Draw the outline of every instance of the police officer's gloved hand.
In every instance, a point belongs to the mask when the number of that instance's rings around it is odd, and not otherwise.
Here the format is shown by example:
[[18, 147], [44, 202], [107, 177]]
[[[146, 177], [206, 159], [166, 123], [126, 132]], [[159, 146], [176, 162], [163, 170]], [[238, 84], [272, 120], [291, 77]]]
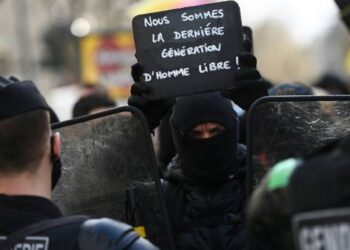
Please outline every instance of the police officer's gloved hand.
[[235, 73], [234, 83], [234, 87], [227, 90], [222, 90], [222, 95], [227, 98], [229, 98], [233, 101], [244, 110], [248, 110], [252, 103], [259, 98], [268, 95], [268, 91], [269, 84], [261, 76], [259, 72], [256, 68], [256, 64], [257, 62], [255, 56], [247, 52], [245, 52], [238, 55], [239, 61], [239, 65], [240, 69]]
[[131, 74], [135, 82], [131, 88], [131, 95], [128, 99], [128, 105], [133, 106], [141, 110], [147, 118], [149, 126], [152, 132], [160, 124], [160, 120], [168, 113], [175, 101], [176, 100], [172, 98], [168, 99], [154, 100], [150, 100], [146, 99], [143, 95], [150, 92], [150, 86], [146, 83], [142, 81], [142, 77], [143, 71], [141, 65], [137, 63], [132, 66]]

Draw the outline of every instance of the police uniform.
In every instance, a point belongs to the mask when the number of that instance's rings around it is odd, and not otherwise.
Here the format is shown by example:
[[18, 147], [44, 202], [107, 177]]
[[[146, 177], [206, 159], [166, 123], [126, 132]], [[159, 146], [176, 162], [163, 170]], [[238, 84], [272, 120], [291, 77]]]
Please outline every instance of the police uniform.
[[[294, 244], [300, 244], [300, 241], [295, 241], [292, 234], [292, 220], [294, 216], [302, 213], [320, 210], [349, 207], [350, 203], [349, 188], [350, 173], [349, 169], [350, 163], [349, 153], [350, 137], [346, 137], [345, 139], [328, 144], [320, 149], [316, 152], [302, 159], [288, 159], [278, 163], [273, 166], [260, 185], [255, 191], [252, 196], [248, 208], [248, 217], [247, 222], [250, 243], [253, 250], [277, 250], [281, 249], [288, 250], [301, 249]], [[339, 242], [339, 238], [335, 239], [337, 234], [326, 238], [325, 242], [330, 241]], [[317, 225], [316, 216], [313, 215], [313, 225]], [[321, 234], [316, 233], [315, 236], [322, 238]], [[327, 221], [330, 226], [336, 223]], [[312, 245], [312, 241], [308, 240], [308, 244]], [[320, 244], [324, 250], [328, 248]], [[305, 247], [303, 249], [313, 249]]]
[[[36, 196], [9, 196], [0, 194], [0, 242], [4, 242], [8, 235], [22, 228], [41, 221], [51, 219], [57, 219], [62, 217], [60, 210], [48, 199]], [[55, 228], [50, 230], [26, 237], [24, 241], [17, 243], [14, 249], [20, 250], [59, 249], [79, 249], [77, 239], [79, 228], [82, 222], [74, 223]]]
[[[143, 249], [151, 249], [153, 250], [158, 249], [146, 240], [139, 237], [133, 230], [131, 226], [109, 219], [89, 219], [85, 216], [63, 217], [58, 207], [49, 200], [45, 198], [36, 196], [24, 195], [9, 196], [4, 194], [0, 194], [0, 246], [2, 250], [7, 250], [12, 249], [19, 250], [23, 250], [88, 249], [128, 249], [132, 250]], [[35, 86], [31, 81], [19, 81], [14, 78], [7, 79], [0, 76], [0, 121], [31, 111], [42, 109], [52, 112], [48, 105]], [[53, 160], [52, 185], [53, 189], [60, 176], [61, 166], [59, 159]]]

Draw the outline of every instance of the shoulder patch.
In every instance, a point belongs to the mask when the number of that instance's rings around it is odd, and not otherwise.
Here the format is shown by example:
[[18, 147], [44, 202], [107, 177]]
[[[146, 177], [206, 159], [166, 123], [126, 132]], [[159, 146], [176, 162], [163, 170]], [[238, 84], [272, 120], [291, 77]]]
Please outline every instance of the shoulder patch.
[[270, 191], [277, 188], [282, 188], [287, 186], [289, 181], [289, 179], [294, 170], [299, 164], [302, 161], [299, 159], [291, 158], [280, 162], [273, 166], [269, 174], [268, 179], [268, 188]]

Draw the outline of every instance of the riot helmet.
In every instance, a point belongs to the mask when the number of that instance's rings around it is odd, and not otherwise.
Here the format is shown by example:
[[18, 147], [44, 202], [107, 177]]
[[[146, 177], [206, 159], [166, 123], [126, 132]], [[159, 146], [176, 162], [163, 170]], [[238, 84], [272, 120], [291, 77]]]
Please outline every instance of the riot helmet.
[[[46, 110], [50, 115], [50, 122], [57, 122], [58, 118], [54, 111], [49, 107], [44, 98], [36, 87], [32, 81], [20, 81], [14, 77], [10, 77], [9, 79], [0, 76], [0, 121], [8, 119], [16, 116], [22, 114], [38, 110]], [[53, 168], [52, 175], [52, 190], [57, 182], [60, 176], [61, 172], [61, 166], [59, 157], [55, 157], [52, 155]]]

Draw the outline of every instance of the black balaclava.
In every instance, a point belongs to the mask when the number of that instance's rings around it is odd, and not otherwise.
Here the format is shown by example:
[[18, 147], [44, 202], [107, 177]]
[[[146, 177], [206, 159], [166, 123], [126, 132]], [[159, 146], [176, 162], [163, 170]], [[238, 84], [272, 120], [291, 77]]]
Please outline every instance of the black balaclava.
[[[33, 82], [29, 81], [20, 81], [16, 78], [12, 77], [8, 79], [0, 76], [0, 120], [4, 120], [11, 117], [28, 112], [40, 109], [43, 109], [48, 111], [50, 115], [50, 122], [58, 122], [58, 117], [54, 112], [48, 105], [45, 100], [36, 87]], [[52, 183], [52, 189], [54, 188], [60, 177], [61, 173], [61, 163], [59, 158], [53, 160]]]
[[[230, 101], [222, 97], [219, 92], [214, 92], [177, 98], [170, 121], [175, 146], [180, 157], [181, 161], [181, 168], [186, 178], [197, 183], [215, 183], [229, 178], [235, 171], [237, 162], [238, 138], [238, 122], [237, 115], [233, 109]], [[213, 122], [225, 126], [225, 131], [213, 137], [206, 139], [195, 139], [187, 134], [194, 126], [207, 122]]]

